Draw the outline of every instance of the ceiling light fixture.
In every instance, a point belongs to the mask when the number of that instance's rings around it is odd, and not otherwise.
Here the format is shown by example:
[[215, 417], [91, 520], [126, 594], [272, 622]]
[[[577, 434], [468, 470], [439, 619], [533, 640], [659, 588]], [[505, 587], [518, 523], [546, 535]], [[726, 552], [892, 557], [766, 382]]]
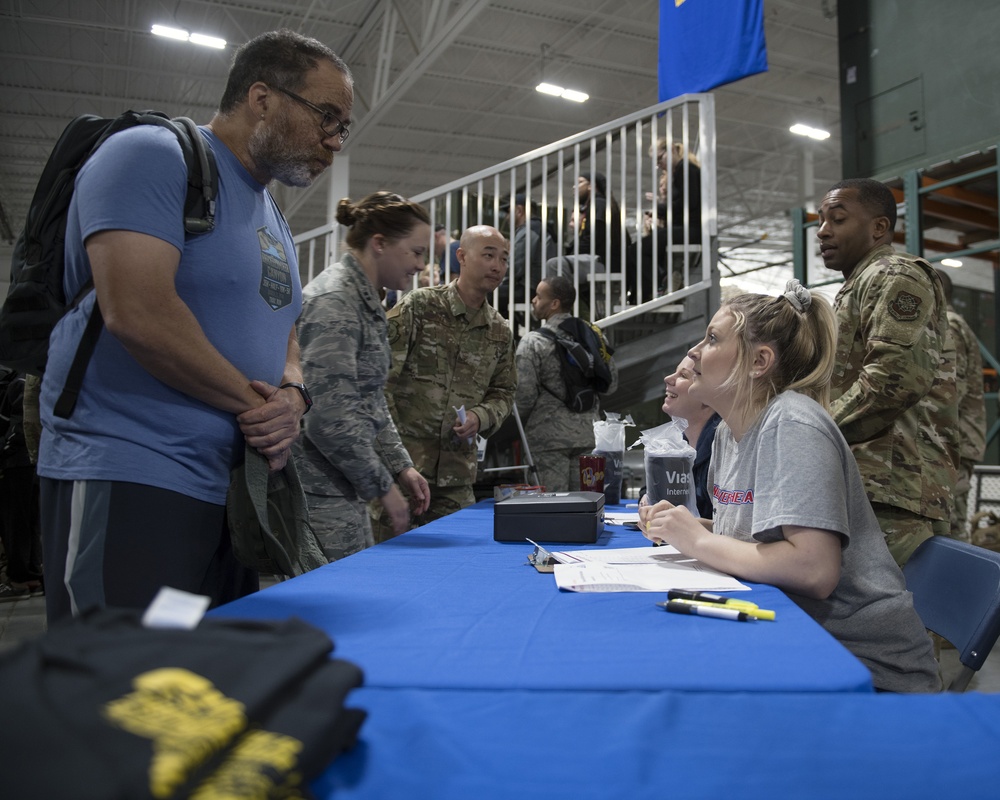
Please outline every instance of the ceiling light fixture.
[[567, 89], [563, 87], [543, 81], [536, 86], [536, 91], [545, 94], [558, 97], [575, 102], [580, 103], [587, 101], [589, 99], [589, 95], [583, 92], [571, 89]]
[[566, 91], [563, 87], [542, 81], [535, 87], [537, 92], [554, 96], [561, 96]]
[[562, 98], [571, 101], [581, 103], [586, 101], [590, 98], [588, 94], [577, 90], [567, 89], [561, 94]]
[[187, 41], [191, 43], [216, 49], [225, 49], [227, 42], [220, 38], [198, 33], [190, 33], [185, 30], [162, 25], [154, 24], [151, 28], [151, 33], [155, 35], [182, 41]]
[[227, 43], [224, 39], [197, 33], [192, 33], [188, 39], [191, 43], [216, 49], [225, 49]]
[[957, 259], [949, 258], [945, 258], [940, 262], [942, 266], [954, 268], [958, 268], [962, 266], [962, 261]]
[[550, 83], [545, 80], [545, 59], [550, 46], [543, 43], [541, 46], [541, 72], [542, 80], [536, 87], [536, 91], [547, 95], [559, 97], [573, 102], [582, 103], [589, 99], [589, 94], [573, 89], [568, 89], [558, 85]]
[[813, 127], [800, 123], [792, 125], [789, 129], [791, 133], [807, 137], [817, 140], [825, 140], [831, 137], [831, 132]]
[[185, 30], [170, 27], [162, 25], [154, 24], [151, 29], [151, 33], [158, 36], [184, 41], [187, 41], [189, 37], [189, 32]]

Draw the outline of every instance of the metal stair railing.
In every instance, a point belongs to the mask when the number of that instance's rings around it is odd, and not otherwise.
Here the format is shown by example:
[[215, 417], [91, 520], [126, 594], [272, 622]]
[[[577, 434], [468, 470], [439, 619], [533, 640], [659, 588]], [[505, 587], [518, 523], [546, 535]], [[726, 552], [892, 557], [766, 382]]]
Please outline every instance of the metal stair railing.
[[[527, 216], [540, 219], [542, 231], [551, 230], [559, 254], [597, 257], [595, 236], [588, 250], [581, 251], [570, 220], [579, 218], [581, 205], [575, 190], [579, 177], [587, 177], [593, 192], [598, 172], [605, 176], [608, 194], [615, 199], [621, 212], [616, 217], [609, 202], [599, 220], [591, 203], [586, 221], [592, 231], [603, 225], [606, 242], [619, 241], [599, 270], [573, 272], [578, 295], [574, 311], [606, 329], [662, 309], [677, 312], [684, 297], [711, 290], [715, 260], [714, 243], [717, 231], [714, 97], [709, 94], [692, 94], [664, 102], [529, 152], [410, 198], [426, 205], [434, 224], [442, 223], [455, 234], [474, 224], [492, 224], [512, 240], [513, 198], [521, 192], [528, 197]], [[336, 222], [295, 237], [306, 277], [311, 278], [338, 257], [339, 235]], [[544, 275], [544, 263], [533, 263], [528, 247], [523, 286], [511, 279], [503, 303], [515, 332], [530, 328], [530, 299], [538, 280]], [[668, 154], [676, 146], [701, 161], [698, 172], [685, 157], [680, 167], [681, 185], [675, 188], [674, 169], [666, 171], [665, 197], [658, 198], [659, 171], [656, 162], [656, 144], [661, 139]], [[692, 232], [689, 175], [700, 174], [700, 228]], [[641, 247], [643, 214], [651, 218], [651, 258]], [[674, 219], [672, 196], [675, 189], [682, 195], [683, 219]], [[669, 264], [658, 264], [657, 252], [666, 251]], [[447, 264], [445, 280], [451, 279], [451, 265]], [[502, 301], [497, 291], [494, 302]]]

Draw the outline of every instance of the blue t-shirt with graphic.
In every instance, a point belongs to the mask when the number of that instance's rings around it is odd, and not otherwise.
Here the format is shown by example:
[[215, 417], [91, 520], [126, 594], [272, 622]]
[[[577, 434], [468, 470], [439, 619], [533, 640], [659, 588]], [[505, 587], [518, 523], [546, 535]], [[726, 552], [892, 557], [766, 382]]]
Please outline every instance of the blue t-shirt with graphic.
[[[217, 158], [219, 178], [215, 231], [186, 239], [182, 220], [188, 173], [175, 134], [156, 126], [137, 126], [111, 137], [80, 171], [67, 222], [65, 291], [74, 298], [92, 275], [84, 243], [91, 234], [107, 230], [132, 230], [166, 241], [182, 252], [175, 283], [179, 297], [188, 305], [210, 342], [248, 378], [278, 384], [285, 369], [289, 334], [301, 310], [301, 291], [296, 254], [288, 226], [266, 188], [257, 182], [224, 144], [207, 129], [200, 130]], [[38, 470], [42, 476], [71, 480], [111, 480], [136, 482], [176, 491], [207, 502], [224, 503], [231, 467], [242, 458], [243, 438], [233, 414], [216, 409], [163, 384], [140, 366], [105, 328], [89, 364], [78, 404], [68, 421], [51, 413], [94, 303], [92, 292], [54, 328], [41, 398], [43, 431]]]

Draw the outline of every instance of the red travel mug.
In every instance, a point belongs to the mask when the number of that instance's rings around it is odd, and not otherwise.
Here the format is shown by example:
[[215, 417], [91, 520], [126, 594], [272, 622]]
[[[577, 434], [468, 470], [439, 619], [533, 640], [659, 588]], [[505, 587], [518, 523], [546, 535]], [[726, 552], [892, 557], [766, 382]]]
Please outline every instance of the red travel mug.
[[605, 456], [601, 455], [583, 455], [579, 457], [580, 491], [603, 492], [604, 486]]

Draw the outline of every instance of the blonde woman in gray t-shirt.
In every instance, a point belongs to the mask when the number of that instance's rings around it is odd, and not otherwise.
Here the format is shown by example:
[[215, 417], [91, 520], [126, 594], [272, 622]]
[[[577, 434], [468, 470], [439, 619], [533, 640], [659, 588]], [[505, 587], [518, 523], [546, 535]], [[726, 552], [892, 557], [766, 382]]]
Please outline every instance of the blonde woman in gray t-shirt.
[[876, 689], [900, 692], [938, 692], [940, 683], [931, 643], [915, 611], [902, 574], [889, 553], [867, 497], [853, 455], [827, 410], [836, 334], [830, 303], [793, 279], [782, 296], [741, 295], [725, 303], [711, 321], [704, 339], [688, 353], [694, 362], [688, 394], [716, 410], [723, 419], [715, 436], [708, 479], [715, 510], [714, 521], [696, 520], [687, 509], [664, 502], [640, 509], [645, 536], [656, 542], [666, 542], [707, 565], [749, 581], [776, 585], [869, 667]]

